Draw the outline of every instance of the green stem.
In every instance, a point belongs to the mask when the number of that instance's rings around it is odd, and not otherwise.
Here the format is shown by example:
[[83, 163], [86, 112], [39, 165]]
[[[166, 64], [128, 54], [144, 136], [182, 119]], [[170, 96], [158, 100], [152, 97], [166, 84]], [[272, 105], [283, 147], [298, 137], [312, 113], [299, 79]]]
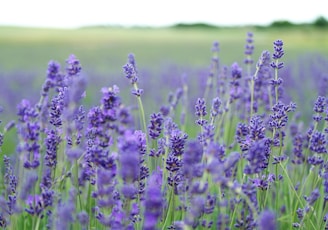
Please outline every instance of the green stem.
[[[82, 210], [83, 206], [82, 205], [81, 197], [79, 189], [79, 182], [78, 178], [79, 172], [78, 170], [79, 166], [77, 158], [75, 161], [75, 171], [74, 169], [75, 175], [75, 186], [77, 190], [77, 198], [80, 206], [80, 210]], [[78, 212], [78, 208], [76, 204], [76, 209]]]
[[[275, 103], [278, 103], [278, 87], [275, 83], [275, 96], [276, 100]], [[278, 79], [278, 68], [275, 68], [275, 80], [277, 83]], [[278, 66], [279, 60], [280, 59], [277, 59], [275, 64], [277, 65], [275, 66]]]
[[165, 214], [164, 222], [163, 223], [162, 230], [167, 229], [167, 227], [169, 224], [170, 214], [172, 214], [173, 216], [174, 210], [174, 189], [172, 188], [171, 187], [168, 201], [169, 202], [168, 205], [169, 205], [167, 210]]

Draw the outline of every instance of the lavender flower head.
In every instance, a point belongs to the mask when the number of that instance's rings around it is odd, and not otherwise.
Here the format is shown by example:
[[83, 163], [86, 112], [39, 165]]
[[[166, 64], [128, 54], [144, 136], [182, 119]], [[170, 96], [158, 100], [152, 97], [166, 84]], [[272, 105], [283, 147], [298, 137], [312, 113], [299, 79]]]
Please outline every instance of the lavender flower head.
[[[270, 53], [270, 52], [266, 50], [261, 53], [261, 56], [258, 61], [256, 65], [256, 69], [257, 68], [259, 73], [263, 73], [268, 71], [269, 70], [271, 58]], [[254, 79], [255, 81], [258, 76], [253, 76], [256, 78]]]
[[236, 62], [231, 65], [231, 78], [232, 78], [230, 82], [230, 102], [234, 101], [234, 100], [239, 98], [242, 92], [242, 89], [241, 89], [239, 80], [242, 78], [242, 68], [239, 67], [238, 62], [237, 64]]
[[150, 117], [150, 125], [148, 127], [149, 131], [149, 135], [151, 138], [152, 139], [157, 139], [160, 135], [162, 131], [164, 122], [164, 120], [161, 113], [152, 113]]
[[254, 48], [253, 41], [254, 43], [253, 37], [253, 33], [249, 32], [247, 34], [245, 49], [244, 55], [245, 53], [246, 57], [244, 61], [245, 64], [252, 64], [253, 62], [252, 58], [251, 57], [252, 53], [253, 55]]
[[206, 110], [206, 106], [205, 99], [203, 98], [198, 98], [195, 106], [195, 114], [199, 119], [195, 122], [198, 124], [202, 126], [206, 124], [206, 120], [204, 120], [204, 118], [207, 114]]
[[156, 229], [157, 222], [160, 220], [161, 213], [163, 209], [163, 203], [161, 191], [162, 179], [162, 172], [160, 171], [155, 171], [150, 177], [148, 181], [148, 184], [146, 189], [145, 204], [145, 215], [144, 213], [145, 219], [143, 229], [147, 230], [151, 230]]
[[258, 224], [259, 230], [276, 230], [277, 228], [276, 219], [275, 215], [272, 211], [266, 210], [261, 213], [259, 217]]
[[313, 110], [316, 114], [313, 115], [313, 120], [317, 122], [320, 122], [318, 121], [322, 120], [322, 115], [321, 115], [325, 110], [326, 102], [326, 98], [322, 96], [319, 96], [316, 100], [314, 104], [314, 106]]
[[71, 54], [67, 60], [66, 61], [67, 66], [66, 67], [66, 71], [69, 77], [70, 76], [75, 76], [79, 75], [79, 72], [80, 74], [82, 68], [80, 62], [75, 56], [76, 55]]
[[134, 55], [133, 54], [129, 54], [128, 57], [128, 61], [123, 67], [124, 72], [127, 78], [130, 80], [131, 84], [134, 84], [138, 82], [138, 77]]
[[60, 64], [58, 62], [54, 61], [50, 61], [48, 64], [47, 74], [47, 78], [53, 81], [55, 81], [60, 70]]
[[220, 109], [222, 102], [219, 97], [217, 97], [213, 99], [212, 104], [211, 111], [210, 111], [212, 119], [213, 118], [214, 118], [218, 116], [218, 115], [222, 113], [222, 110]]
[[309, 146], [310, 150], [316, 153], [322, 154], [323, 153], [327, 153], [326, 144], [326, 138], [325, 134], [318, 131], [315, 131], [312, 135], [310, 139], [310, 143]]
[[272, 58], [276, 61], [274, 61], [271, 63], [271, 67], [275, 69], [279, 69], [283, 68], [284, 64], [283, 62], [278, 62], [278, 60], [282, 58], [284, 54], [283, 45], [283, 41], [281, 40], [277, 40], [273, 43], [274, 45], [274, 52], [272, 56]]

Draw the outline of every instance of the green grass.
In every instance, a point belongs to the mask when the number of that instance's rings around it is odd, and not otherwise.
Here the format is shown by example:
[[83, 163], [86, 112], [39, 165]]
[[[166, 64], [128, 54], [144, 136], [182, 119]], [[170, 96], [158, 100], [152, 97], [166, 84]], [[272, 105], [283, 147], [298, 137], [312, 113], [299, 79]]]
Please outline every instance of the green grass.
[[263, 49], [272, 50], [272, 42], [277, 39], [282, 39], [285, 43], [287, 58], [295, 58], [300, 55], [310, 52], [319, 52], [328, 55], [328, 31], [309, 27], [288, 29], [260, 29], [249, 27], [209, 29], [177, 29], [171, 28], [149, 29], [134, 28], [130, 29], [122, 28], [94, 28], [74, 29], [68, 30], [58, 29], [19, 28], [11, 27], [0, 27], [0, 63], [1, 71], [8, 71], [20, 69], [27, 71], [33, 71], [38, 74], [43, 74], [49, 60], [53, 59], [62, 62], [67, 58], [69, 54], [74, 53], [84, 64], [84, 71], [96, 71], [100, 73], [117, 73], [125, 62], [127, 54], [131, 52], [135, 54], [138, 61], [139, 68], [157, 68], [163, 65], [175, 63], [179, 65], [205, 66], [209, 66], [209, 60], [211, 55], [210, 50], [213, 41], [219, 41], [221, 47], [220, 58], [223, 63], [229, 65], [234, 61], [241, 61], [245, 38], [247, 30], [254, 32], [255, 46], [255, 57], [259, 56]]

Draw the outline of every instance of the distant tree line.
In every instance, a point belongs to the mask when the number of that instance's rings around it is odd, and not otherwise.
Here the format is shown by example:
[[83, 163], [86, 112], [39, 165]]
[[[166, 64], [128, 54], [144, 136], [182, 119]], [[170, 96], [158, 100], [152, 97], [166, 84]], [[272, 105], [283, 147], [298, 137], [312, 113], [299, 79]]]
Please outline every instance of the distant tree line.
[[[309, 23], [302, 23], [298, 24], [285, 20], [281, 20], [272, 22], [271, 24], [267, 26], [263, 26], [255, 25], [255, 27], [262, 28], [287, 28], [303, 26], [314, 26], [318, 28], [328, 28], [328, 21], [325, 17], [321, 16]], [[211, 25], [213, 24], [201, 23], [179, 23], [174, 25], [171, 27], [178, 29], [189, 29], [187, 28], [194, 29], [217, 29], [221, 27], [222, 26]]]
[[324, 27], [328, 27], [328, 22], [326, 18], [322, 16], [320, 16], [311, 23], [297, 24], [291, 22], [286, 20], [275, 21], [268, 26], [271, 27], [281, 27], [279, 28], [286, 27], [291, 27], [307, 25], [312, 25], [316, 27], [322, 28]]

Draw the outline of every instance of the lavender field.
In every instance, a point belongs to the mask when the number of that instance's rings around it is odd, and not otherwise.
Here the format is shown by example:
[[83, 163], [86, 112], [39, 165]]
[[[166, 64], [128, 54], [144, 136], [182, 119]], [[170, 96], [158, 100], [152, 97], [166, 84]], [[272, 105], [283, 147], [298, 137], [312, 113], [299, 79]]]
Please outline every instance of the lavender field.
[[[90, 43], [77, 44], [83, 40], [72, 39], [83, 34], [71, 34], [71, 39], [61, 40], [61, 34], [38, 31], [38, 35], [25, 36], [25, 41], [14, 43], [14, 31], [7, 27], [7, 35], [0, 40], [0, 47], [4, 52], [0, 57], [1, 94], [0, 133], [0, 226], [4, 229], [234, 229], [257, 229], [262, 230], [285, 229], [328, 229], [328, 144], [328, 46], [324, 30], [309, 34], [301, 30], [287, 33], [252, 31], [247, 28], [230, 31], [230, 36], [210, 31], [203, 31], [189, 40], [182, 36], [175, 40], [166, 32], [151, 35], [157, 42], [140, 45], [143, 37], [134, 36], [134, 45], [125, 47], [123, 32], [118, 30], [111, 43], [109, 34], [104, 41], [95, 42], [96, 34], [86, 38]], [[106, 56], [106, 42], [114, 55]], [[183, 36], [193, 35], [190, 31]]]

